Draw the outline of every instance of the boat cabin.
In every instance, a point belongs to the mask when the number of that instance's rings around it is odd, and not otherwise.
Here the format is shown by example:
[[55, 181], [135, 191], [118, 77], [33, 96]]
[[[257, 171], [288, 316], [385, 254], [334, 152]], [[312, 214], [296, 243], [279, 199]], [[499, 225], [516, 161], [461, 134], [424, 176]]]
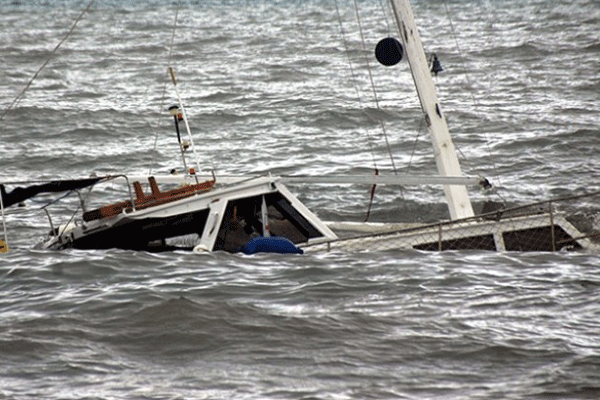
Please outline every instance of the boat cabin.
[[139, 180], [131, 184], [135, 193], [135, 197], [91, 210], [84, 210], [81, 222], [52, 229], [50, 240], [46, 243], [45, 248], [57, 248], [100, 249], [115, 248], [152, 251], [193, 250], [239, 252], [253, 238], [274, 236], [286, 239], [295, 244], [306, 243], [321, 239], [331, 240], [338, 238], [321, 220], [310, 211], [275, 177], [259, 177], [229, 185], [216, 185], [214, 180], [184, 186], [162, 192], [154, 177], [148, 177], [151, 194], [145, 194]]

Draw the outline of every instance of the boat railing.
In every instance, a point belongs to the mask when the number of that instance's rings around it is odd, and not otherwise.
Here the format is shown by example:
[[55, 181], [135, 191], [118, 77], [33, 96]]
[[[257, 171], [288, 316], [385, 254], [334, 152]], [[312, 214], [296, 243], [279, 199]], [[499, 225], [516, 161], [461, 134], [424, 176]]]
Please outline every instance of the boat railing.
[[[124, 175], [120, 175], [126, 179], [129, 193], [129, 200], [106, 204], [100, 207], [83, 213], [83, 220], [87, 222], [98, 220], [114, 216], [123, 213], [128, 213], [162, 205], [180, 200], [202, 193], [209, 191], [213, 188], [215, 181], [211, 180], [189, 184], [185, 183], [174, 189], [164, 191], [160, 189], [157, 181], [154, 176], [148, 176], [147, 179], [151, 193], [147, 195], [144, 191], [140, 179], [136, 179], [131, 183], [129, 178]], [[134, 189], [132, 193], [132, 185]]]
[[[422, 250], [500, 250], [553, 251], [583, 248], [591, 248], [600, 249], [600, 191], [591, 193], [559, 198], [517, 206], [501, 208], [464, 219], [450, 220], [435, 223], [411, 224], [407, 227], [394, 227], [388, 230], [383, 230], [384, 224], [373, 224], [373, 233], [357, 233], [336, 239], [311, 243], [301, 246], [306, 250], [316, 249], [325, 250], [364, 248], [367, 242], [370, 250], [381, 250], [397, 248], [410, 248]], [[397, 245], [404, 240], [405, 246]], [[388, 243], [395, 241], [393, 246]]]
[[[62, 227], [65, 227], [74, 220], [75, 215], [79, 212], [79, 208], [75, 213], [72, 214], [67, 223], [60, 225], [56, 230], [50, 211], [48, 210], [50, 206], [59, 202], [59, 201], [73, 192], [77, 194], [81, 210], [85, 214], [87, 210], [86, 199], [82, 196], [81, 189], [74, 189], [65, 195], [48, 203], [40, 208], [44, 211], [48, 219], [51, 235], [56, 235], [61, 233], [57, 231]], [[100, 183], [115, 181], [114, 180], [121, 178], [125, 179], [126, 184], [128, 191], [129, 199], [128, 203], [131, 203], [132, 207], [132, 211], [135, 211], [135, 207], [134, 196], [132, 191], [129, 177], [124, 174], [117, 174], [104, 177], [105, 178], [86, 189], [90, 190]]]

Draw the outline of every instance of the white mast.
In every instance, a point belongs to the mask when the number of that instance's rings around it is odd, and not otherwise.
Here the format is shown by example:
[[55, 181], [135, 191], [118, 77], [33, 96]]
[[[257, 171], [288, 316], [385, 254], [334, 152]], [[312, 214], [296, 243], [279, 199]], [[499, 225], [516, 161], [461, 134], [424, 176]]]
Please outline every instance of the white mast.
[[[441, 110], [429, 68], [410, 5], [409, 0], [392, 0], [392, 4], [407, 58], [431, 138], [438, 171], [441, 176], [449, 176], [460, 177], [462, 174], [455, 147], [449, 133], [445, 118]], [[444, 190], [449, 209], [451, 219], [457, 219], [470, 217], [474, 215], [470, 200], [465, 186], [445, 185]]]

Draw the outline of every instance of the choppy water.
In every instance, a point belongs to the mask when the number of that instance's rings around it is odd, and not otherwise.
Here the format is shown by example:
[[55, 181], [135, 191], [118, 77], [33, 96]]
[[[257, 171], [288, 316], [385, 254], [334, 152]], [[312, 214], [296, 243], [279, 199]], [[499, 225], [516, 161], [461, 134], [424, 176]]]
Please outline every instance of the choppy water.
[[[600, 257], [586, 254], [501, 254], [477, 252], [426, 253], [410, 251], [315, 255], [299, 257], [136, 253], [125, 251], [42, 252], [32, 248], [49, 226], [34, 202], [25, 211], [8, 217], [10, 253], [0, 257], [0, 398], [181, 399], [197, 398], [350, 399], [379, 398], [442, 399], [595, 399], [600, 397]], [[369, 95], [367, 68], [359, 62], [388, 31], [391, 17], [378, 2], [358, 2], [368, 50], [363, 52], [354, 13], [348, 1], [339, 6], [362, 99], [357, 101], [334, 2], [263, 2], [233, 1], [182, 4], [171, 56], [203, 164], [223, 174], [255, 173], [316, 174], [374, 171], [373, 158], [382, 171], [392, 169], [376, 118], [384, 119], [398, 170], [434, 174], [430, 145], [422, 128], [410, 75], [404, 64], [391, 70], [370, 62], [382, 107], [378, 111]], [[593, 1], [415, 1], [415, 12], [427, 50], [438, 53], [445, 70], [437, 80], [446, 115], [461, 152], [465, 173], [490, 176], [507, 202], [518, 203], [598, 188], [600, 169], [597, 153], [600, 119], [600, 3]], [[1, 122], [0, 181], [79, 177], [93, 173], [165, 173], [179, 165], [175, 135], [166, 108], [177, 100], [166, 74], [176, 9], [153, 2], [120, 4], [97, 1], [24, 95]], [[1, 1], [0, 6], [0, 105], [3, 113], [71, 27], [87, 4]], [[422, 220], [446, 216], [439, 188], [404, 188], [404, 201], [394, 188], [377, 188], [373, 220], [402, 220], [408, 210]], [[305, 203], [325, 219], [363, 219], [368, 202], [369, 188], [292, 187]], [[65, 217], [77, 199], [66, 198], [55, 208]], [[486, 199], [483, 194], [473, 193], [476, 206]]]

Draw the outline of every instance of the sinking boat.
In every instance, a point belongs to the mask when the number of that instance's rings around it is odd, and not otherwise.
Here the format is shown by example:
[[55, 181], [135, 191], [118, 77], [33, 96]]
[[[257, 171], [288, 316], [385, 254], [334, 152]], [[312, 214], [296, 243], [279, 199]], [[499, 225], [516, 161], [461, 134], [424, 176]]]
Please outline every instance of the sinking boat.
[[[0, 204], [4, 218], [4, 209], [40, 193], [66, 191], [77, 193], [80, 199], [80, 214], [66, 223], [56, 224], [46, 207], [50, 228], [48, 236], [40, 246], [45, 249], [102, 249], [115, 248], [150, 251], [191, 250], [198, 252], [222, 251], [251, 253], [258, 252], [293, 253], [405, 249], [429, 250], [552, 251], [577, 250], [598, 251], [597, 230], [588, 226], [583, 233], [559, 208], [561, 203], [598, 195], [594, 193], [518, 207], [494, 209], [475, 215], [467, 189], [468, 185], [488, 187], [489, 183], [484, 177], [464, 177], [431, 76], [441, 70], [436, 59], [430, 65], [425, 54], [408, 0], [393, 0], [392, 5], [397, 23], [400, 40], [387, 37], [376, 51], [378, 59], [387, 66], [393, 64], [406, 55], [432, 143], [439, 176], [428, 177], [391, 175], [302, 177], [269, 175], [245, 177], [201, 176], [187, 165], [185, 151], [194, 148], [185, 110], [178, 92], [179, 106], [169, 109], [173, 114], [185, 172], [181, 175], [138, 177], [121, 175], [66, 181], [55, 181], [17, 187], [8, 192], [6, 188], [16, 183], [6, 182], [1, 185]], [[310, 184], [409, 185], [414, 184], [442, 185], [444, 191], [450, 218], [436, 223], [427, 224], [392, 222], [385, 223], [325, 222], [309, 209], [286, 187], [297, 183]], [[119, 201], [91, 208], [87, 205], [94, 187], [119, 181], [125, 185], [128, 196]], [[179, 124], [184, 121], [190, 142], [181, 140]], [[175, 73], [170, 69], [172, 80], [177, 91]]]

